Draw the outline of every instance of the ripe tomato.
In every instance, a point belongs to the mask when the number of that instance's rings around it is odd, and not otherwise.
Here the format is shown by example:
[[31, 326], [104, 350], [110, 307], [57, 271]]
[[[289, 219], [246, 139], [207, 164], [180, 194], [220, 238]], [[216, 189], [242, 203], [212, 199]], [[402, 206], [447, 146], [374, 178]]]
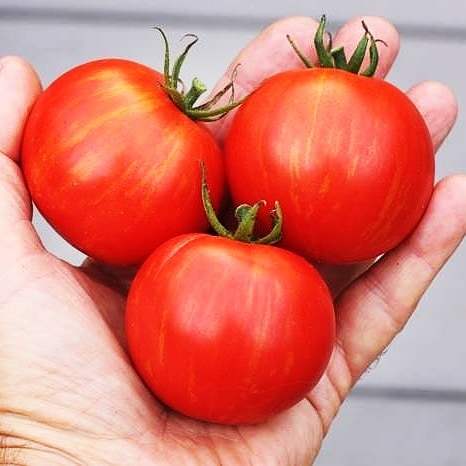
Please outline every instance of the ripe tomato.
[[59, 233], [73, 245], [90, 256], [109, 263], [127, 265], [141, 262], [160, 243], [172, 236], [191, 231], [204, 231], [208, 225], [203, 209], [199, 189], [201, 181], [199, 162], [203, 160], [210, 174], [213, 203], [219, 206], [224, 187], [224, 173], [221, 153], [216, 142], [206, 127], [193, 121], [176, 106], [163, 88], [164, 78], [162, 74], [141, 64], [121, 59], [105, 59], [87, 63], [72, 69], [53, 82], [41, 95], [33, 108], [25, 129], [22, 151], [22, 167], [33, 200], [41, 213]]
[[[403, 92], [386, 81], [334, 68], [312, 68], [287, 71], [268, 78], [245, 100], [235, 115], [225, 145], [226, 172], [234, 204], [248, 203], [260, 198], [272, 202], [278, 199], [283, 211], [284, 221], [282, 246], [294, 250], [309, 259], [331, 263], [349, 263], [373, 258], [395, 246], [411, 232], [423, 214], [432, 193], [434, 178], [434, 157], [430, 134], [421, 114]], [[260, 214], [259, 224], [268, 221], [266, 215]]]
[[126, 313], [126, 329], [130, 354], [139, 373], [156, 396], [169, 407], [188, 416], [206, 421], [228, 424], [258, 423], [300, 401], [318, 381], [327, 366], [333, 348], [335, 329], [333, 303], [326, 285], [316, 270], [304, 259], [284, 249], [268, 245], [245, 243], [227, 238], [198, 233], [178, 236], [164, 243], [147, 259], [139, 270], [129, 292]]

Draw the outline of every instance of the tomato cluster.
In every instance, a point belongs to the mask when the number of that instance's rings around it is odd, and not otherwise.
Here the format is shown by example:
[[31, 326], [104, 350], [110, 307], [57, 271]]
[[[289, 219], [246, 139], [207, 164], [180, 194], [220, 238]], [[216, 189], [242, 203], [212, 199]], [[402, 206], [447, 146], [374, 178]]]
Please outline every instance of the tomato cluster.
[[[323, 16], [314, 40], [319, 61], [316, 67], [287, 38], [306, 66], [269, 77], [241, 102], [231, 102], [224, 108], [214, 106], [232, 83], [206, 104], [195, 106], [205, 87], [196, 79], [187, 93], [180, 89], [179, 71], [194, 38], [170, 70], [168, 43], [162, 31], [166, 47], [164, 74], [123, 59], [98, 60], [73, 68], [53, 82], [38, 99], [27, 122], [22, 149], [22, 167], [33, 201], [52, 226], [74, 246], [98, 260], [117, 265], [140, 265], [126, 300], [126, 329], [129, 352], [139, 374], [157, 397], [171, 409], [200, 420], [229, 424], [259, 423], [301, 401], [318, 382], [330, 361], [335, 337], [335, 318], [331, 293], [313, 263], [346, 264], [375, 258], [401, 243], [417, 225], [429, 201], [434, 183], [433, 147], [426, 123], [412, 102], [396, 87], [374, 76], [378, 58], [377, 42], [367, 29], [349, 60], [342, 49], [324, 45], [325, 20]], [[204, 122], [220, 117], [237, 106], [224, 147], [219, 145]], [[227, 199], [234, 205], [238, 225], [233, 233], [222, 225], [218, 215], [229, 211]], [[270, 233], [270, 215], [264, 205], [275, 205]], [[368, 48], [371, 61], [366, 69], [361, 68]]]

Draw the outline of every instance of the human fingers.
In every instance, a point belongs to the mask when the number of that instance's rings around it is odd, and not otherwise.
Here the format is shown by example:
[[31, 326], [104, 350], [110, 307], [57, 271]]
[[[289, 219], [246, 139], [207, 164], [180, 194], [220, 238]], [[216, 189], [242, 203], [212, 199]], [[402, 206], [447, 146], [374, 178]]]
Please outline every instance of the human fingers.
[[407, 93], [410, 98], [415, 104], [424, 118], [429, 129], [435, 150], [438, 150], [441, 145], [450, 132], [457, 118], [458, 108], [456, 97], [450, 88], [441, 83], [433, 81], [424, 81], [412, 87]]
[[19, 57], [11, 56], [0, 57], [0, 152], [17, 161], [19, 157], [22, 133], [30, 109], [41, 90], [41, 86], [40, 81], [35, 71], [29, 63]]
[[[276, 21], [267, 27], [243, 49], [237, 55], [212, 92], [217, 92], [228, 84], [234, 75], [235, 98], [240, 99], [246, 96], [266, 78], [272, 75], [285, 70], [303, 66], [300, 59], [287, 40], [288, 34], [304, 55], [310, 58], [311, 62], [316, 62], [316, 53], [312, 42], [318, 26], [318, 21], [312, 18], [300, 17], [289, 17]], [[365, 21], [375, 38], [381, 38], [388, 46], [379, 47], [380, 55], [378, 76], [384, 75], [392, 65], [399, 48], [399, 39], [398, 32], [390, 22], [378, 17], [366, 17]], [[334, 38], [334, 45], [344, 45], [347, 55], [351, 54], [356, 44], [365, 32], [360, 18], [356, 18], [343, 26], [336, 34]], [[235, 110], [228, 113], [228, 115], [209, 126], [221, 142], [224, 138]]]
[[384, 257], [343, 293], [337, 301], [337, 349], [333, 363], [334, 367], [341, 367], [343, 358], [348, 371], [339, 371], [334, 381], [343, 397], [360, 376], [402, 329], [430, 284], [466, 235], [466, 175], [460, 174], [445, 178], [438, 183], [426, 213], [414, 233], [398, 247]]
[[11, 160], [3, 155], [0, 155], [0, 263], [4, 270], [8, 273], [8, 263], [16, 261], [19, 257], [25, 254], [29, 254], [33, 248], [40, 247], [40, 243], [31, 223], [32, 213], [29, 196], [23, 181], [21, 172], [19, 166]]
[[0, 150], [1, 154], [0, 159], [0, 252], [2, 265], [7, 263], [10, 258], [14, 259], [27, 248], [39, 246], [39, 241], [30, 222], [32, 213], [29, 196], [23, 182], [19, 167], [11, 159], [17, 161], [19, 156], [22, 132], [28, 113], [34, 101], [41, 89], [39, 80], [35, 72], [29, 64], [19, 57], [8, 56], [0, 59]]

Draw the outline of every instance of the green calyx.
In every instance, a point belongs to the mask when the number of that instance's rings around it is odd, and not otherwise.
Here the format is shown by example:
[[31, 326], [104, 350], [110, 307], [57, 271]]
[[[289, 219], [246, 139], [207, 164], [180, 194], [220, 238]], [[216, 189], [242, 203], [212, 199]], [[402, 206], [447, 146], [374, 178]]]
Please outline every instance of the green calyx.
[[211, 203], [210, 196], [206, 179], [206, 170], [204, 164], [201, 162], [202, 172], [202, 199], [204, 208], [210, 224], [216, 233], [220, 236], [235, 240], [249, 243], [271, 245], [280, 241], [282, 234], [283, 215], [278, 202], [275, 202], [275, 207], [270, 214], [272, 225], [271, 231], [267, 235], [260, 237], [255, 236], [254, 231], [257, 217], [260, 207], [266, 204], [265, 201], [258, 201], [253, 205], [243, 204], [237, 207], [235, 211], [235, 216], [238, 222], [236, 230], [232, 232], [223, 225], [218, 218]]
[[[306, 67], [311, 68], [319, 67], [324, 68], [332, 68], [339, 69], [363, 76], [372, 77], [375, 73], [378, 67], [379, 59], [378, 43], [386, 44], [381, 40], [374, 37], [363, 20], [362, 25], [364, 33], [350, 58], [348, 60], [343, 46], [333, 48], [331, 34], [326, 31], [326, 16], [322, 15], [318, 28], [314, 37], [314, 44], [319, 64], [317, 65], [313, 64], [310, 59], [303, 54], [298, 48], [289, 35], [286, 36], [292, 47]], [[367, 67], [362, 69], [363, 62], [368, 48], [369, 50], [369, 63]], [[327, 45], [325, 39], [326, 33], [328, 37]]]
[[[220, 119], [232, 109], [241, 104], [242, 100], [234, 100], [234, 80], [236, 69], [234, 72], [231, 81], [208, 101], [202, 104], [196, 105], [199, 99], [207, 90], [206, 86], [197, 78], [193, 78], [190, 88], [186, 90], [180, 76], [182, 66], [190, 50], [198, 41], [198, 37], [192, 34], [187, 34], [186, 37], [191, 39], [181, 54], [175, 61], [171, 69], [171, 64], [169, 44], [167, 37], [161, 28], [155, 27], [156, 30], [160, 32], [165, 45], [164, 64], [164, 87], [167, 93], [178, 108], [193, 120], [202, 121], [214, 121]], [[217, 108], [213, 108], [228, 91], [231, 95], [228, 104]]]

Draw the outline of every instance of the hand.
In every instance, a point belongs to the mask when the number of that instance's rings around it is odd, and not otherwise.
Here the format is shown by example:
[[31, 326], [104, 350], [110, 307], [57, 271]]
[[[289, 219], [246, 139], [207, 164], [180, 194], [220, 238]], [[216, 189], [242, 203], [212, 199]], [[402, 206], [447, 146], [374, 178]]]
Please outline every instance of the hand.
[[[0, 456], [4, 464], [53, 465], [83, 464], [90, 465], [268, 465], [307, 466], [314, 460], [332, 420], [351, 388], [365, 370], [403, 327], [427, 287], [464, 237], [466, 230], [466, 175], [454, 175], [439, 182], [423, 220], [410, 238], [375, 264], [356, 279], [362, 271], [347, 268], [326, 270], [336, 296], [337, 340], [331, 364], [317, 387], [298, 405], [264, 424], [255, 426], [226, 427], [197, 422], [168, 411], [150, 394], [133, 369], [125, 349], [123, 322], [125, 295], [122, 277], [117, 271], [88, 262], [82, 267], [73, 267], [45, 251], [31, 223], [31, 207], [18, 164], [21, 134], [27, 112], [40, 90], [38, 79], [31, 67], [21, 59], [9, 57], [0, 62], [0, 264]], [[309, 18], [291, 18], [274, 23], [242, 51], [233, 64], [242, 63], [236, 84], [237, 97], [246, 93], [272, 72], [297, 65], [297, 60], [284, 38], [289, 32], [298, 44], [309, 44], [317, 23]], [[409, 94], [427, 120], [436, 149], [448, 134], [456, 118], [456, 102], [448, 88], [437, 83], [425, 82], [410, 90]], [[382, 19], [366, 18], [371, 31], [390, 45], [382, 50], [380, 76], [385, 75], [398, 52], [398, 36], [393, 27]], [[360, 21], [356, 20], [345, 25], [334, 38], [335, 43], [344, 43], [350, 50], [360, 36]], [[213, 128], [221, 141], [230, 121], [228, 116]], [[218, 86], [230, 77], [228, 72]]]

